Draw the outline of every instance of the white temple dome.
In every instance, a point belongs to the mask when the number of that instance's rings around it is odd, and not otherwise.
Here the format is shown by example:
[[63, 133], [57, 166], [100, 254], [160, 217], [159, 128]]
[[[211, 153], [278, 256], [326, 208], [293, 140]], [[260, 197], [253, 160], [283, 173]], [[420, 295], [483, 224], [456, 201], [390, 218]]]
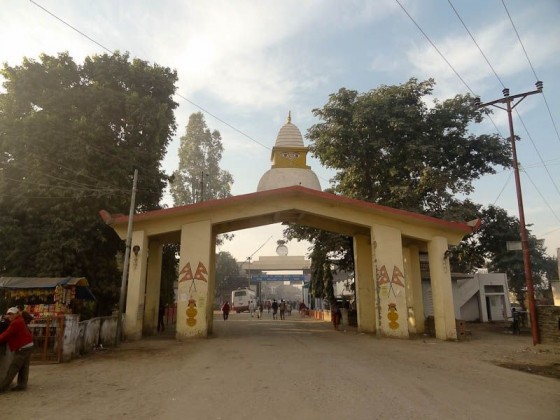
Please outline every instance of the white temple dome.
[[318, 178], [314, 172], [308, 169], [286, 168], [269, 169], [261, 178], [256, 191], [262, 191], [298, 185], [308, 188], [321, 191], [321, 186]]

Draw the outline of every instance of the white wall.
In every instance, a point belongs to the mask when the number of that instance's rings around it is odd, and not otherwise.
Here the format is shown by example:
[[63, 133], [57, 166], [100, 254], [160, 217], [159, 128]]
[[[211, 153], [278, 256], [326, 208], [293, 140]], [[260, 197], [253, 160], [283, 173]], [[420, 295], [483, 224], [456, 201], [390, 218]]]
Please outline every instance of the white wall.
[[463, 305], [460, 309], [460, 319], [467, 321], [480, 321], [481, 319], [480, 313], [479, 298], [479, 294], [477, 293]]

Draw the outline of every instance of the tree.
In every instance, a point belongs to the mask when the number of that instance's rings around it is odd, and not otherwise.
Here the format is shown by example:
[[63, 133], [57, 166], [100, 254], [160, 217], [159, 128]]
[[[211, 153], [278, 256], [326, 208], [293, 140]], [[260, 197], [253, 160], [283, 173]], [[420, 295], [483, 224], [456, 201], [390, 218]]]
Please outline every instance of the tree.
[[[518, 219], [507, 214], [506, 210], [494, 206], [490, 206], [480, 213], [484, 222], [481, 229], [473, 235], [478, 243], [478, 249], [483, 255], [486, 260], [485, 266], [491, 271], [507, 273], [510, 290], [514, 292], [521, 305], [525, 308], [526, 286], [523, 256], [521, 251], [508, 251], [505, 242], [520, 240], [520, 224]], [[528, 231], [528, 238], [532, 270], [532, 279], [536, 290], [547, 290], [548, 281], [557, 278], [558, 274], [555, 259], [547, 255], [542, 241], [538, 239]]]
[[117, 300], [120, 279], [115, 256], [124, 245], [113, 231], [103, 223], [98, 213], [101, 208], [114, 213], [128, 213], [133, 169], [138, 167], [141, 179], [136, 199], [137, 212], [158, 208], [167, 178], [159, 166], [175, 128], [174, 110], [177, 105], [173, 100], [177, 78], [175, 71], [118, 53], [87, 57], [83, 64], [77, 64], [66, 52], [55, 56], [41, 55], [38, 61], [24, 58], [21, 65], [12, 67], [5, 64], [0, 72], [4, 78], [5, 91], [0, 97], [0, 274], [16, 276], [86, 276], [90, 282], [102, 311], [107, 312]]
[[312, 126], [307, 133], [311, 152], [327, 167], [337, 170], [334, 180], [334, 192], [342, 195], [406, 210], [432, 215], [441, 214], [453, 199], [453, 195], [460, 193], [469, 194], [473, 190], [472, 182], [485, 174], [495, 173], [494, 165], [511, 166], [511, 154], [507, 141], [496, 135], [473, 135], [468, 133], [469, 124], [481, 122], [484, 111], [476, 108], [471, 95], [458, 95], [442, 102], [435, 100], [432, 109], [425, 105], [436, 83], [431, 79], [420, 83], [414, 78], [405, 83], [397, 86], [383, 86], [362, 94], [342, 88], [335, 94], [330, 95], [328, 103], [322, 108], [313, 110], [314, 115], [323, 121]]
[[285, 229], [284, 234], [288, 240], [304, 238], [312, 243], [310, 258], [311, 264], [310, 294], [317, 298], [332, 300], [330, 299], [334, 297], [333, 282], [333, 275], [341, 271], [352, 272], [354, 268], [353, 261], [353, 242], [352, 238], [339, 234], [305, 226], [292, 225]]
[[223, 147], [219, 131], [208, 129], [202, 113], [198, 112], [190, 115], [185, 134], [180, 140], [179, 155], [179, 167], [173, 174], [170, 187], [175, 205], [181, 205], [190, 204], [210, 199], [217, 199], [231, 196], [231, 186], [233, 182], [233, 178], [229, 172], [221, 169], [219, 165], [223, 152]]
[[[239, 267], [237, 262], [229, 252], [225, 252], [221, 251], [216, 256], [215, 283], [215, 290], [214, 294], [215, 298], [215, 305], [230, 299], [231, 293], [233, 290], [240, 286], [238, 281], [239, 273]], [[243, 277], [243, 284], [246, 284], [246, 279]]]
[[176, 298], [175, 295], [175, 282], [178, 278], [179, 258], [178, 260], [179, 249], [179, 245], [174, 243], [167, 243], [169, 244], [164, 244], [162, 252], [162, 269], [161, 276], [160, 299], [164, 304], [172, 304]]
[[[495, 173], [495, 165], [508, 167], [512, 164], [508, 142], [497, 135], [473, 135], [468, 132], [470, 124], [481, 122], [486, 110], [476, 109], [471, 95], [458, 95], [442, 102], [434, 99], [432, 108], [426, 105], [436, 83], [431, 79], [420, 83], [413, 78], [401, 85], [381, 87], [362, 94], [343, 88], [331, 95], [323, 108], [313, 110], [314, 115], [322, 121], [309, 128], [306, 138], [310, 141], [310, 150], [324, 165], [337, 171], [333, 179], [332, 193], [441, 218], [450, 218], [473, 214], [474, 202], [465, 204], [455, 198], [456, 193], [469, 194], [473, 190], [472, 182], [485, 174]], [[337, 250], [340, 240], [331, 237], [331, 242], [322, 242], [318, 251], [316, 241], [311, 256], [324, 259], [328, 253]], [[292, 238], [313, 240], [318, 234], [291, 226], [284, 233]], [[346, 269], [353, 269], [352, 255], [348, 247], [341, 253], [352, 263], [346, 264]]]

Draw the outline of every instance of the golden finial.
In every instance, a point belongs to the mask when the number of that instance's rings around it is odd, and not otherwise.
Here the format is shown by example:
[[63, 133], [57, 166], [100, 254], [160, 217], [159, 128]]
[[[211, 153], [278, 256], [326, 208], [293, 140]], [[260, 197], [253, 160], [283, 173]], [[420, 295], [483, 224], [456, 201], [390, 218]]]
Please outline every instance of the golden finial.
[[291, 123], [291, 111], [289, 111], [287, 122], [287, 123]]

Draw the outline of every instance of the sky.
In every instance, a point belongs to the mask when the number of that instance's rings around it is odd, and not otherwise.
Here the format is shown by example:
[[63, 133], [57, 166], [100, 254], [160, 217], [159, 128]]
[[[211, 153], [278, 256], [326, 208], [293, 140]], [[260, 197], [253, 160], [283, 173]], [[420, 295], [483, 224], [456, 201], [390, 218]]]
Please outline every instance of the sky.
[[[422, 80], [434, 78], [437, 84], [432, 97], [441, 100], [469, 92], [480, 96], [483, 103], [502, 98], [502, 88], [509, 87], [511, 95], [535, 90], [535, 81], [544, 81], [544, 94], [530, 95], [518, 104], [512, 114], [515, 133], [521, 138], [517, 145], [526, 222], [533, 234], [544, 240], [549, 255], [556, 255], [560, 239], [560, 0], [345, 0], [189, 0], [122, 0], [118, 1], [52, 0], [0, 0], [0, 62], [18, 66], [24, 57], [37, 59], [41, 53], [53, 54], [66, 51], [79, 63], [87, 56], [113, 51], [129, 52], [131, 56], [178, 70], [178, 78], [175, 115], [178, 128], [161, 167], [169, 174], [177, 169], [179, 140], [192, 113], [203, 111], [209, 129], [220, 131], [224, 148], [221, 168], [233, 174], [232, 195], [255, 193], [259, 179], [270, 167], [270, 151], [289, 112], [304, 137], [309, 127], [319, 122], [311, 110], [326, 105], [329, 95], [343, 87], [365, 93], [382, 85], [403, 84], [412, 77]], [[477, 203], [505, 208], [511, 216], [519, 216], [513, 171], [497, 168], [496, 175], [487, 175], [475, 182], [475, 191], [468, 197]], [[276, 241], [282, 239], [282, 226], [274, 225], [238, 232], [218, 250], [230, 252], [237, 260], [256, 259], [262, 255], [275, 255]], [[507, 111], [496, 109], [491, 119], [473, 128], [473, 134], [496, 133], [509, 138]], [[325, 189], [334, 173], [311, 156], [307, 161]], [[309, 243], [288, 242], [289, 255], [305, 255]], [[169, 195], [163, 204], [172, 204]]]

